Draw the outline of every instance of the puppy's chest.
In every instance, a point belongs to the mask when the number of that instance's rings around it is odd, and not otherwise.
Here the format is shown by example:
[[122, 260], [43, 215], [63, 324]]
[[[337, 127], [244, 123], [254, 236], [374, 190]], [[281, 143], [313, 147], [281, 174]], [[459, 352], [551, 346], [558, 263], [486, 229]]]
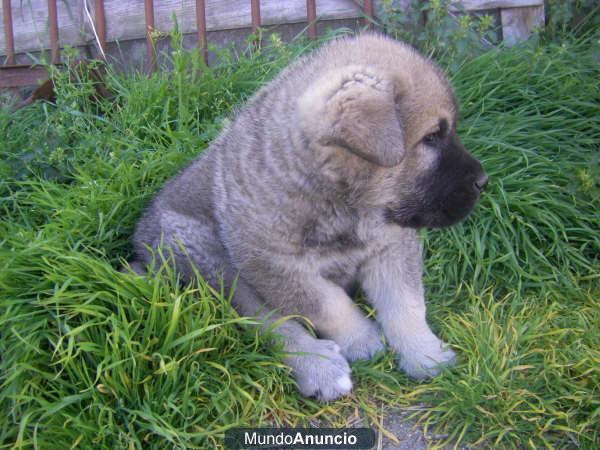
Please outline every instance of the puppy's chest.
[[371, 220], [356, 216], [333, 222], [327, 222], [314, 220], [306, 223], [303, 228], [302, 235], [302, 244], [304, 252], [306, 258], [311, 261], [323, 277], [333, 280], [341, 285], [352, 281], [361, 266], [376, 250], [379, 245], [378, 239], [376, 237], [378, 224]]
[[365, 244], [360, 238], [356, 229], [356, 223], [350, 219], [344, 222], [328, 223], [325, 221], [313, 219], [308, 221], [303, 225], [301, 233], [302, 243], [302, 247], [306, 252], [327, 256], [335, 254], [351, 252], [362, 249]]

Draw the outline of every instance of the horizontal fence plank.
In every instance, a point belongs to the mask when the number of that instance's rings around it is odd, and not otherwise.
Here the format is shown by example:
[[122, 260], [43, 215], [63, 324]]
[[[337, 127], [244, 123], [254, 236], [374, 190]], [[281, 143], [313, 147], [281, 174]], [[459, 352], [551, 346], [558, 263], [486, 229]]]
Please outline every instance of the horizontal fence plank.
[[[540, 6], [544, 6], [544, 0], [461, 0], [463, 1], [456, 0], [454, 3], [449, 5], [449, 9], [455, 12], [463, 10], [470, 11], [490, 10], [508, 8]], [[374, 9], [375, 15], [379, 15], [384, 11], [383, 0], [373, 0], [372, 2]], [[394, 0], [394, 8], [405, 10], [410, 7], [410, 0]], [[356, 3], [362, 7], [366, 4], [365, 0], [355, 0]]]
[[[15, 52], [17, 53], [51, 48], [50, 35], [48, 25], [48, 0], [11, 0]], [[83, 21], [82, 1], [69, 1], [57, 0], [57, 18], [59, 30], [59, 45], [83, 45], [91, 36], [86, 31]], [[3, 35], [0, 38], [0, 55], [5, 55], [7, 51], [7, 44]], [[0, 22], [4, 23], [3, 13], [0, 13]]]
[[[206, 5], [206, 22], [208, 31], [233, 29], [251, 27], [251, 2], [246, 0], [207, 0]], [[139, 10], [129, 1], [108, 0], [106, 4], [107, 11], [111, 11], [111, 17], [116, 16], [112, 26], [109, 26], [109, 40], [119, 40], [135, 38], [139, 37], [139, 25], [140, 17]], [[190, 0], [164, 0], [155, 5], [156, 11], [156, 29], [167, 31], [172, 29], [173, 19], [175, 13], [178, 24], [184, 33], [196, 31], [195, 18], [190, 12], [194, 10], [194, 2]], [[275, 0], [261, 0], [260, 5], [261, 25], [269, 25], [302, 22], [306, 21], [306, 0], [283, 1]], [[329, 0], [318, 2], [317, 15], [323, 19], [336, 19], [356, 17], [360, 16], [360, 8], [351, 0]]]
[[16, 66], [4, 67], [0, 66], [0, 89], [36, 85], [41, 81], [48, 78], [48, 73], [44, 67], [34, 67], [27, 65], [18, 65]]
[[509, 8], [539, 6], [544, 4], [544, 0], [462, 0], [460, 3], [463, 8], [468, 11], [485, 10]]
[[[15, 41], [15, 51], [19, 53], [50, 48], [47, 23], [47, 0], [12, 0]], [[146, 34], [144, 15], [144, 0], [104, 0], [107, 42], [144, 38]], [[251, 17], [250, 0], [206, 0], [206, 25], [208, 31], [234, 29], [251, 27]], [[173, 16], [175, 16], [179, 27], [183, 33], [196, 33], [197, 29], [195, 12], [196, 0], [162, 0], [155, 2], [155, 29], [160, 32], [167, 32], [173, 29]], [[58, 20], [61, 44], [83, 45], [93, 40], [88, 24], [84, 21], [81, 1], [68, 1], [58, 0]], [[277, 0], [260, 0], [261, 25], [269, 25], [306, 22], [306, 0], [281, 1]], [[362, 17], [362, 10], [354, 0], [318, 0], [317, 5], [317, 18], [326, 20]], [[0, 55], [6, 54], [6, 44], [4, 36], [0, 36]]]
[[[12, 8], [15, 53], [21, 53], [51, 48], [48, 25], [48, 0], [9, 0]], [[106, 42], [121, 41], [144, 38], [146, 34], [144, 18], [144, 0], [104, 0], [106, 27]], [[251, 28], [251, 2], [247, 0], [206, 0], [206, 31]], [[81, 46], [92, 42], [93, 35], [84, 14], [81, 0], [57, 0], [58, 9], [59, 41], [60, 46], [68, 45]], [[155, 2], [155, 29], [159, 32], [172, 31], [174, 15], [183, 33], [197, 33], [195, 8], [197, 0], [162, 0]], [[305, 23], [307, 19], [307, 0], [260, 0], [261, 24], [265, 26], [278, 24], [297, 23]], [[347, 19], [361, 17], [363, 13], [364, 0], [318, 0], [316, 4], [318, 19]], [[461, 4], [466, 10], [475, 11], [479, 10], [530, 7], [543, 7], [543, 0], [462, 0]], [[0, 32], [0, 55], [8, 55], [8, 43], [5, 34]], [[382, 0], [373, 0], [375, 12], [381, 11]], [[398, 0], [398, 5], [408, 5], [408, 0]], [[90, 7], [94, 6], [95, 0], [89, 0]], [[0, 21], [4, 24], [4, 19], [0, 10]]]

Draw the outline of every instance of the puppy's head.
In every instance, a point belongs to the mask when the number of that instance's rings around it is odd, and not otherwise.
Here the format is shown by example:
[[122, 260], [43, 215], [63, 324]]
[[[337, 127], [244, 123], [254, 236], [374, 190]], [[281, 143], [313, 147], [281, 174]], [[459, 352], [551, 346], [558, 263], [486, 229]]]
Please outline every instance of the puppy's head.
[[456, 102], [448, 82], [439, 69], [408, 46], [383, 38], [371, 36], [354, 41], [352, 60], [363, 62], [333, 68], [313, 83], [300, 98], [298, 104], [303, 131], [309, 138], [323, 163], [321, 168], [342, 177], [352, 177], [363, 193], [374, 204], [382, 206], [387, 220], [406, 227], [444, 227], [465, 219], [487, 185], [488, 178], [481, 165], [463, 146], [456, 133]]

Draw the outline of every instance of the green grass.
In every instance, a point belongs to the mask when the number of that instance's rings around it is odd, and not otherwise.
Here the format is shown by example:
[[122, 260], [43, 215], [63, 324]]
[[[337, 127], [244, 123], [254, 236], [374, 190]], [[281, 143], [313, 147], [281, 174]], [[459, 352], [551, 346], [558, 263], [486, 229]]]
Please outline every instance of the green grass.
[[393, 354], [352, 366], [356, 387], [350, 397], [324, 406], [299, 396], [276, 350], [271, 350], [248, 318], [239, 318], [229, 305], [229, 293], [214, 291], [201, 282], [181, 287], [175, 274], [164, 268], [155, 278], [137, 277], [117, 271], [130, 250], [129, 241], [137, 216], [163, 183], [207, 146], [234, 108], [308, 46], [275, 44], [269, 51], [250, 51], [238, 58], [223, 53], [220, 65], [206, 70], [197, 56], [175, 50], [171, 75], [161, 71], [151, 77], [110, 75], [107, 82], [117, 95], [115, 103], [92, 104], [88, 99], [92, 84], [60, 75], [57, 105], [37, 104], [13, 114], [0, 110], [0, 412], [0, 448], [208, 448], [221, 445], [224, 430], [232, 426], [269, 424], [296, 425], [323, 419], [341, 425], [358, 414], [367, 416], [374, 427], [385, 406], [409, 406], [428, 432], [447, 435], [446, 442], [501, 447], [595, 448], [600, 441], [600, 309], [598, 305], [600, 237], [598, 172], [600, 132], [599, 58], [596, 37], [565, 44], [490, 52], [462, 64], [451, 76], [462, 105], [461, 136], [491, 175], [491, 184], [472, 217], [452, 229], [426, 232], [426, 283], [431, 324], [461, 354], [458, 365], [430, 382], [416, 383], [394, 369]]

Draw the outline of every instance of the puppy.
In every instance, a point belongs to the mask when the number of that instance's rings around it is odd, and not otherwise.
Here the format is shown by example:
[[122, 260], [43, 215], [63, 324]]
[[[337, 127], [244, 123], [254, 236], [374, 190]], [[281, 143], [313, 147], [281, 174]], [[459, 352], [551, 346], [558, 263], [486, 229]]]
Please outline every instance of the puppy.
[[[352, 390], [349, 361], [368, 358], [382, 349], [381, 332], [397, 355], [400, 368], [413, 378], [436, 376], [441, 365], [451, 364], [456, 356], [433, 334], [425, 320], [426, 310], [422, 280], [422, 249], [416, 230], [422, 227], [445, 227], [466, 218], [489, 181], [480, 163], [467, 152], [456, 134], [457, 105], [450, 86], [440, 69], [407, 45], [379, 35], [367, 34], [335, 40], [295, 63], [255, 94], [209, 148], [163, 188], [142, 216], [135, 230], [133, 268], [141, 272], [150, 261], [152, 249], [162, 245], [173, 251], [175, 266], [186, 280], [192, 278], [194, 264], [210, 284], [230, 286], [236, 282], [233, 304], [240, 314], [263, 317], [266, 328], [287, 314], [308, 317], [319, 337], [314, 337], [299, 321], [287, 320], [277, 327], [288, 355], [287, 361], [302, 393], [326, 401], [345, 395]], [[347, 293], [357, 282], [377, 312], [377, 322], [367, 319]]]

